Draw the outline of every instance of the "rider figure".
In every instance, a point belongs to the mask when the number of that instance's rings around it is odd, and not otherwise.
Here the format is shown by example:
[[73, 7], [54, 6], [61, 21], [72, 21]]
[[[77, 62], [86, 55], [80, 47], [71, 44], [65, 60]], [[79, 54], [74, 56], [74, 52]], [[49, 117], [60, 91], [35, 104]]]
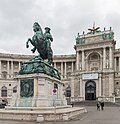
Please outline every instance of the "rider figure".
[[45, 30], [44, 37], [47, 44], [46, 47], [48, 48], [46, 48], [48, 52], [48, 63], [51, 64], [52, 64], [52, 60], [53, 61], [51, 56], [52, 56], [53, 53], [51, 47], [51, 43], [53, 40], [52, 36], [50, 32], [50, 28], [49, 27], [45, 27]]
[[44, 36], [46, 42], [47, 40], [47, 49], [50, 53], [51, 51], [51, 43], [53, 40], [52, 35], [50, 33], [50, 28], [49, 27], [45, 27], [45, 31]]

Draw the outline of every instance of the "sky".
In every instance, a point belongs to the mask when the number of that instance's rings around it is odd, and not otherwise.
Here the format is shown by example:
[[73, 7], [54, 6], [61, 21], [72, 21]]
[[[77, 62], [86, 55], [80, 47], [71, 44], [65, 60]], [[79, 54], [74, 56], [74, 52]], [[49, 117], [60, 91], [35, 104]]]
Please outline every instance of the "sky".
[[[26, 43], [27, 39], [32, 37], [34, 34], [32, 28], [34, 22], [38, 22], [42, 28], [43, 32], [46, 26], [51, 28], [51, 33], [54, 39], [52, 43], [53, 54], [56, 55], [66, 55], [75, 54], [74, 46], [75, 44], [75, 36], [77, 36], [78, 31], [81, 35], [84, 30], [86, 34], [88, 30], [88, 28], [93, 28], [93, 25], [94, 21], [97, 28], [99, 26], [102, 31], [104, 28], [109, 29], [111, 26], [115, 34], [116, 46], [116, 48], [120, 48], [120, 0], [0, 0], [0, 53], [26, 54], [32, 54], [31, 50], [32, 46], [32, 44], [27, 50], [26, 45]], [[34, 54], [38, 54], [37, 52]]]

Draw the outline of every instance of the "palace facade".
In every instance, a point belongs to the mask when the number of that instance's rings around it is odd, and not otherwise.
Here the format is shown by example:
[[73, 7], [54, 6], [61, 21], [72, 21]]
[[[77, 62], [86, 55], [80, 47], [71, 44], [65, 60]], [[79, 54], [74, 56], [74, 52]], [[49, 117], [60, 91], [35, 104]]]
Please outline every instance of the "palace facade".
[[[74, 48], [76, 52], [76, 54], [70, 55], [55, 55], [53, 59], [53, 64], [56, 69], [58, 69], [61, 75], [61, 79], [64, 83], [66, 89], [71, 89], [71, 93], [70, 97], [72, 102], [76, 102], [88, 100], [102, 100], [107, 101], [114, 102], [119, 99], [120, 95], [120, 49], [115, 49], [116, 42], [114, 39], [114, 33], [111, 28], [107, 31], [104, 27], [104, 30], [100, 32], [99, 27], [95, 29], [94, 25], [93, 28], [88, 30], [90, 31], [86, 34], [85, 35], [84, 31], [82, 35], [78, 34], [76, 38], [76, 42]], [[0, 53], [0, 99], [6, 99], [10, 101], [13, 95], [17, 94], [17, 81], [13, 78], [15, 78], [19, 71], [21, 66], [21, 62], [27, 61], [35, 56], [29, 55], [8, 54]]]

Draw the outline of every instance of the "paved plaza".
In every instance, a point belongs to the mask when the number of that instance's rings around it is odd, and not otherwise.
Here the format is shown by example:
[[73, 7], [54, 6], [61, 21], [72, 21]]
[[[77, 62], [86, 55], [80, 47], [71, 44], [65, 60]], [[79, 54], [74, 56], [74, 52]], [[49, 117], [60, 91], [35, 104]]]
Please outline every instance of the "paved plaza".
[[[73, 120], [62, 122], [64, 121], [54, 122], [56, 121], [52, 122], [41, 122], [40, 124], [120, 124], [120, 108], [116, 107], [105, 107], [105, 110], [103, 111], [98, 111], [97, 112], [96, 107], [86, 107], [88, 111], [88, 113], [84, 114], [83, 114], [75, 119]], [[38, 124], [37, 122], [32, 122], [14, 121], [4, 120], [0, 120], [0, 124]]]

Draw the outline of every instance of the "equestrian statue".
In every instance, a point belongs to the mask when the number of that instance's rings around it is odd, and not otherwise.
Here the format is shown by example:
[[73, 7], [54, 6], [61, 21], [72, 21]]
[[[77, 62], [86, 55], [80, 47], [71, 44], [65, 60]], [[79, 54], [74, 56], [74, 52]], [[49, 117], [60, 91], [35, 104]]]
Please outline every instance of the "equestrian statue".
[[[45, 27], [45, 32], [43, 33], [42, 29], [38, 22], [36, 22], [33, 24], [33, 28], [34, 34], [32, 38], [28, 38], [28, 39], [26, 43], [26, 46], [28, 49], [29, 45], [29, 41], [33, 46], [34, 47], [30, 50], [34, 53], [37, 51], [39, 54], [40, 55], [36, 56], [30, 60], [25, 62], [22, 62], [21, 64], [21, 68], [19, 72], [20, 75], [29, 74], [36, 74], [34, 73], [41, 74], [45, 74], [55, 78], [60, 79], [60, 75], [58, 70], [53, 67], [53, 52], [51, 48], [51, 43], [53, 40], [52, 36], [50, 32], [50, 28], [49, 27]], [[43, 60], [48, 60], [47, 62]]]
[[42, 29], [38, 22], [36, 22], [33, 24], [33, 28], [34, 34], [32, 38], [33, 39], [29, 38], [28, 39], [26, 43], [26, 46], [28, 49], [29, 45], [28, 43], [30, 42], [33, 46], [33, 50], [32, 48], [31, 50], [34, 54], [36, 50], [38, 51], [39, 55], [40, 58], [44, 60], [47, 59], [48, 59], [48, 62], [51, 66], [53, 63], [53, 52], [51, 48], [51, 43], [53, 40], [53, 38], [50, 32], [50, 28], [49, 27], [45, 27], [45, 33], [43, 33]]

